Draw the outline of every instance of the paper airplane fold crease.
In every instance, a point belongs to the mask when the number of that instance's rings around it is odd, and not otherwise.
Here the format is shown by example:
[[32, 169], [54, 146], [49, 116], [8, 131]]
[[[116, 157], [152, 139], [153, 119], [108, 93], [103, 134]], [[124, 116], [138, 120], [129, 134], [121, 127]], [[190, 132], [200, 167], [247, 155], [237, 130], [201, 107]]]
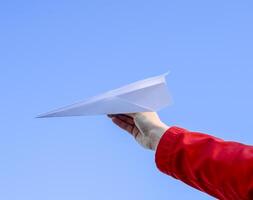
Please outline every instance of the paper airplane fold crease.
[[52, 117], [78, 116], [89, 115], [114, 114], [134, 113], [139, 112], [146, 112], [157, 111], [161, 109], [170, 104], [171, 100], [167, 87], [165, 78], [167, 74], [162, 75], [158, 76], [139, 81], [105, 93], [98, 96], [93, 97], [87, 100], [67, 106], [42, 114], [38, 116], [39, 118]]

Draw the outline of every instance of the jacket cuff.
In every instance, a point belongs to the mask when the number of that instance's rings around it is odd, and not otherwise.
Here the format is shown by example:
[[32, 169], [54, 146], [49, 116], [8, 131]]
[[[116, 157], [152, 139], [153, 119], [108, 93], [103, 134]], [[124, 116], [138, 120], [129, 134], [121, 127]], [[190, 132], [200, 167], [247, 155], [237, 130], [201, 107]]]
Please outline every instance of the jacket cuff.
[[178, 147], [177, 149], [177, 144], [180, 138], [180, 134], [181, 135], [187, 130], [174, 126], [173, 126], [166, 131], [161, 138], [157, 147], [155, 155], [155, 160], [157, 168], [162, 172], [172, 176], [175, 177], [173, 174], [172, 168], [173, 164], [173, 161], [175, 158]]

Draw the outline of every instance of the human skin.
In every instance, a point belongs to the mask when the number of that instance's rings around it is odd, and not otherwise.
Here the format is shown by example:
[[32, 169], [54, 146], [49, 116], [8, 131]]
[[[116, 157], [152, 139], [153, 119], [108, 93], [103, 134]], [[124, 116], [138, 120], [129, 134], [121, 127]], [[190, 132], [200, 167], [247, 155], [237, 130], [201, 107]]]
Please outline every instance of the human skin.
[[161, 121], [156, 113], [151, 112], [149, 113], [139, 113], [123, 115], [110, 115], [113, 122], [120, 127], [133, 135], [140, 144], [145, 147], [156, 151], [155, 159], [156, 165], [160, 171], [181, 181], [189, 185], [218, 199], [227, 200], [232, 200], [253, 199], [253, 176], [252, 172], [253, 166], [253, 146], [243, 144], [236, 142], [223, 140], [207, 134], [191, 131], [175, 126], [169, 127]]
[[120, 114], [109, 115], [107, 116], [111, 118], [112, 122], [124, 130], [131, 134], [140, 145], [147, 149], [153, 150], [155, 151], [162, 136], [170, 127], [161, 121], [157, 113], [153, 112], [144, 112], [140, 113]]

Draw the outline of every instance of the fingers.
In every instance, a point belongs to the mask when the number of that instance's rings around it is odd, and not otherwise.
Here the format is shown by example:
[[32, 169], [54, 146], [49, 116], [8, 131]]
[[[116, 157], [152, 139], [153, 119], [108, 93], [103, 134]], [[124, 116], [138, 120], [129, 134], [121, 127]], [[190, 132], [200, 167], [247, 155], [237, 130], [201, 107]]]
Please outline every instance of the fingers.
[[117, 117], [112, 117], [112, 121], [118, 126], [123, 129], [132, 134], [133, 128], [134, 126], [124, 121]]
[[139, 133], [139, 130], [135, 125], [134, 119], [132, 117], [122, 114], [116, 114], [112, 115], [108, 115], [116, 125], [125, 130], [131, 134], [136, 139]]
[[133, 118], [126, 115], [120, 114], [116, 114], [118, 115], [108, 115], [108, 117], [113, 118], [114, 117], [118, 118], [127, 123], [131, 125], [134, 125], [134, 121]]
[[134, 125], [134, 122], [133, 118], [130, 117], [125, 115], [121, 115], [117, 116], [118, 118], [127, 123], [131, 125]]
[[133, 118], [138, 114], [136, 113], [127, 113], [123, 114], [108, 114], [107, 116], [111, 118], [114, 116], [122, 115], [127, 116]]
[[134, 137], [136, 139], [139, 133], [140, 133], [138, 128], [135, 126], [134, 125], [132, 132], [132, 134]]

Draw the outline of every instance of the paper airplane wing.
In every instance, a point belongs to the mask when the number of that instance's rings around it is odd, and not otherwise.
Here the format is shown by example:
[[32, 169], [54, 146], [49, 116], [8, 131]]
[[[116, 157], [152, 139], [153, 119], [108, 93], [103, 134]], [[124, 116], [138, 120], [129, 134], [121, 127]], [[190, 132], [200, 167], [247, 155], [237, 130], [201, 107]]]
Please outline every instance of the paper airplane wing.
[[111, 114], [143, 112], [157, 111], [166, 106], [170, 103], [170, 97], [167, 89], [165, 76], [168, 74], [165, 74], [160, 76], [154, 77], [133, 83], [120, 88], [115, 90], [112, 90], [108, 92], [85, 101], [74, 104], [37, 116], [41, 118], [48, 117], [53, 117], [76, 116], [88, 115]]

